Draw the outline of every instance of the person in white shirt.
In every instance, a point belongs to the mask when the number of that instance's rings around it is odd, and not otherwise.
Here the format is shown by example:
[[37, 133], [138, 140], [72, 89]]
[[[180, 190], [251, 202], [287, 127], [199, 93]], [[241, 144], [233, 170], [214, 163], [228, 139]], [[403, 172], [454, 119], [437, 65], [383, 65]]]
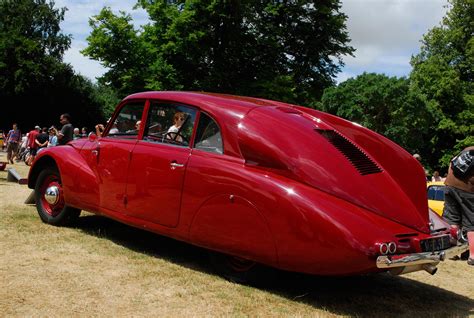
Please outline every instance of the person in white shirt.
[[185, 116], [186, 116], [184, 112], [176, 112], [173, 119], [174, 124], [168, 129], [167, 134], [167, 139], [171, 139], [179, 142], [183, 142], [182, 137], [178, 135], [178, 133], [183, 125], [185, 120]]

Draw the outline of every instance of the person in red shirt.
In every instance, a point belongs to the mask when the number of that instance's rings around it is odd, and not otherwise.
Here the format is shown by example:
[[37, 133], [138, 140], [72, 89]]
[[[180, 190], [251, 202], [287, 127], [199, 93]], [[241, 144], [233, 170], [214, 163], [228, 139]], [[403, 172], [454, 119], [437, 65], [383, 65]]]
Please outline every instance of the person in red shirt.
[[35, 141], [40, 132], [41, 128], [39, 126], [35, 126], [35, 127], [36, 128], [29, 132], [28, 137], [27, 146], [30, 150], [30, 155], [27, 161], [26, 162], [27, 165], [31, 165], [35, 157], [37, 152], [38, 146]]

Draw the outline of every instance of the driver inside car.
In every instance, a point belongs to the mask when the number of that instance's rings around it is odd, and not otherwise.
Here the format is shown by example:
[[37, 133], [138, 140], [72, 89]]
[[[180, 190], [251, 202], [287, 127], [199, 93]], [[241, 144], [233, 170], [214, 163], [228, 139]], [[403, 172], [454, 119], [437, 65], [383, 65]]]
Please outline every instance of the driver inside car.
[[173, 122], [174, 124], [168, 129], [167, 134], [167, 139], [171, 139], [176, 141], [179, 142], [183, 142], [183, 138], [179, 135], [181, 128], [185, 121], [186, 116], [184, 112], [176, 112], [173, 118]]

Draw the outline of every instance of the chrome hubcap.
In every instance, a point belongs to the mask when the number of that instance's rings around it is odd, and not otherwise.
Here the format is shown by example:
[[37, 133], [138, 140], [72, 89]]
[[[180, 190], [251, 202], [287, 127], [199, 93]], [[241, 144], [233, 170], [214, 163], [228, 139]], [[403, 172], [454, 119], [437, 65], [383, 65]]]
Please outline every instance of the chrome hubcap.
[[51, 186], [46, 189], [44, 197], [47, 202], [52, 205], [55, 205], [59, 200], [59, 188], [56, 186]]

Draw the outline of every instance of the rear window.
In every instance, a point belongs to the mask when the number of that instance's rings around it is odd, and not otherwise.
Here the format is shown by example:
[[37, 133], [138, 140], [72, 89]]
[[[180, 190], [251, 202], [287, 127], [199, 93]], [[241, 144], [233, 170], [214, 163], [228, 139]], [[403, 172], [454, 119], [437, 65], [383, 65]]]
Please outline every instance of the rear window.
[[428, 195], [428, 199], [431, 200], [440, 201], [444, 201], [445, 190], [445, 186], [432, 185], [434, 186], [429, 186], [427, 191]]

